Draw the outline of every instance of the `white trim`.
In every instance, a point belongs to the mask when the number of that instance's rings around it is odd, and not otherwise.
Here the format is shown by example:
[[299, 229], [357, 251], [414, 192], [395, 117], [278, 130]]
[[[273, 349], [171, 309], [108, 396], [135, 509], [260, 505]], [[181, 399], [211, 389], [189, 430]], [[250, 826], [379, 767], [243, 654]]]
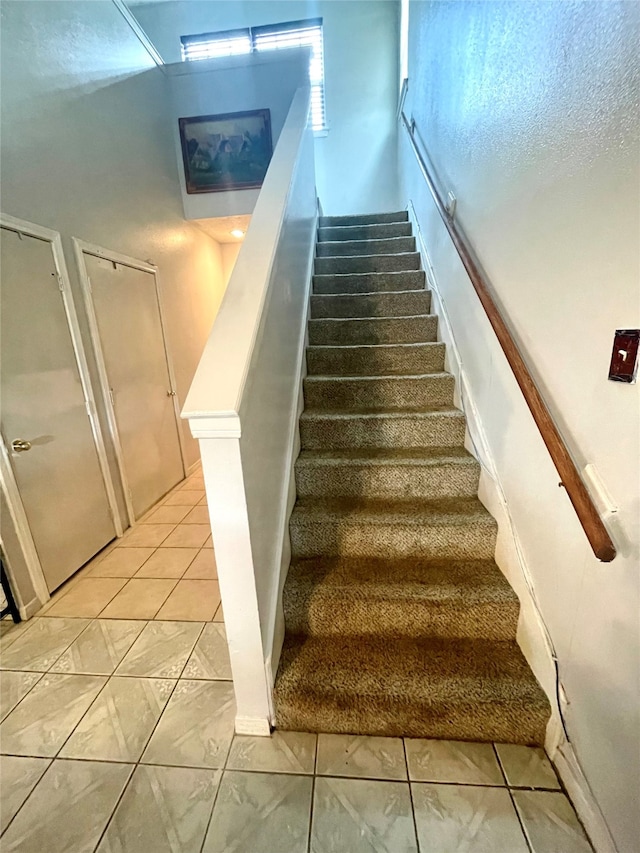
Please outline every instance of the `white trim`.
[[89, 419], [112, 518], [116, 535], [123, 536], [123, 530], [120, 522], [118, 506], [110, 470], [104, 438], [98, 416], [93, 388], [70, 285], [70, 281], [63, 252], [60, 234], [56, 234], [52, 245], [54, 260], [58, 274], [61, 278], [63, 286], [62, 296], [70, 330], [73, 347], [78, 365], [82, 389], [88, 411]]
[[[7, 501], [9, 513], [34, 591], [41, 606], [50, 599], [50, 595], [23, 504], [11, 464], [4, 437], [0, 438], [0, 485]], [[19, 586], [13, 573], [11, 563], [7, 558], [6, 570], [11, 582], [11, 587], [22, 619], [28, 618], [25, 612], [28, 606], [24, 602]]]
[[157, 267], [150, 258], [145, 261], [111, 250], [106, 249], [78, 238], [72, 237], [73, 244], [79, 246], [82, 251], [105, 260], [154, 274], [157, 274]]
[[[278, 556], [279, 570], [278, 583], [275, 588], [276, 603], [272, 610], [274, 614], [274, 621], [265, 640], [265, 648], [269, 650], [266, 666], [271, 688], [274, 684], [283, 645], [285, 629], [282, 605], [282, 593], [291, 560], [291, 550], [289, 528], [289, 520], [296, 500], [295, 465], [300, 449], [299, 419], [304, 407], [303, 385], [307, 372], [306, 352], [308, 344], [308, 333], [316, 242], [314, 238], [309, 256], [307, 274], [307, 285], [304, 328], [297, 359], [296, 372], [298, 379], [298, 391], [296, 405], [292, 411], [287, 442], [287, 453], [289, 472], [286, 491], [281, 501], [278, 527], [281, 532], [280, 552]], [[312, 233], [317, 234], [318, 215], [316, 207], [316, 216]], [[272, 723], [274, 718], [272, 706]]]
[[412, 202], [408, 207], [410, 220], [414, 227], [419, 251], [423, 261], [432, 298], [431, 312], [439, 316], [439, 338], [446, 342], [447, 368], [456, 378], [456, 403], [465, 413], [468, 435], [472, 446], [468, 448], [477, 457], [482, 469], [480, 496], [494, 515], [498, 515], [499, 537], [496, 561], [504, 572], [506, 563], [518, 566], [524, 582], [519, 584], [519, 594], [521, 607], [517, 640], [529, 665], [546, 693], [551, 705], [551, 715], [546, 732], [545, 747], [563, 782], [593, 844], [598, 853], [616, 853], [616, 848], [601, 811], [578, 762], [571, 744], [566, 740], [561, 714], [557, 704], [556, 685], [555, 650], [536, 598], [531, 578], [516, 529], [508, 509], [507, 500], [498, 476], [496, 464], [464, 369], [446, 306], [439, 289], [437, 277], [422, 235]]
[[189, 476], [196, 472], [200, 467], [201, 465], [201, 461], [198, 457], [198, 459], [189, 465], [187, 471], [187, 476]]
[[271, 728], [268, 720], [261, 718], [253, 718], [240, 716], [236, 716], [235, 721], [235, 733], [239, 735], [260, 736], [271, 737]]
[[39, 612], [43, 605], [39, 598], [35, 597], [25, 605], [19, 608], [20, 615], [23, 622], [27, 621]]
[[547, 744], [547, 751], [584, 826], [586, 832], [597, 853], [618, 853], [618, 849], [595, 797], [581, 768], [571, 744], [563, 738], [554, 751]]
[[154, 274], [159, 313], [160, 323], [169, 378], [170, 387], [173, 392], [172, 399], [177, 432], [183, 471], [184, 476], [186, 477], [188, 468], [187, 463], [187, 450], [183, 430], [183, 425], [181, 417], [181, 406], [179, 402], [177, 390], [177, 384], [173, 362], [167, 341], [168, 339], [163, 305], [161, 280], [156, 268]]
[[93, 303], [90, 281], [84, 260], [84, 251], [82, 242], [76, 238], [72, 238], [73, 247], [78, 269], [88, 323], [90, 336], [95, 357], [102, 400], [105, 407], [107, 422], [120, 476], [124, 501], [126, 509], [128, 525], [133, 526], [136, 522], [127, 479], [114, 409], [109, 390], [109, 381], [99, 336], [98, 322]]
[[[0, 226], [41, 240], [50, 243], [54, 265], [61, 290], [63, 305], [76, 362], [92, 434], [115, 533], [118, 537], [122, 535], [117, 502], [109, 468], [105, 442], [97, 412], [92, 384], [72, 293], [60, 233], [51, 229], [0, 212]], [[42, 582], [47, 592], [42, 604], [48, 599], [49, 595], [39, 558], [29, 529], [29, 540], [23, 539], [23, 553], [36, 594], [41, 598]], [[22, 513], [28, 529], [27, 517], [21, 502], [19, 509], [9, 507], [11, 512]], [[15, 488], [14, 497], [19, 494], [8, 455], [7, 460]], [[32, 546], [34, 553], [29, 553]]]
[[191, 412], [187, 415], [182, 412], [181, 416], [184, 420], [188, 419], [191, 432], [194, 438], [200, 439], [209, 438], [241, 438], [241, 428], [240, 419], [237, 413], [214, 413], [204, 412], [200, 414], [196, 412]]
[[72, 242], [76, 259], [87, 316], [91, 341], [96, 361], [102, 399], [104, 404], [112, 442], [120, 475], [129, 524], [133, 527], [136, 521], [115, 411], [111, 398], [109, 380], [93, 298], [91, 284], [85, 261], [85, 255], [90, 255], [151, 274], [153, 278], [159, 313], [162, 338], [170, 385], [170, 390], [174, 392], [173, 403], [174, 417], [183, 472], [185, 478], [187, 473], [186, 456], [176, 389], [175, 375], [167, 344], [157, 267], [150, 261], [142, 261], [115, 251], [109, 250], [73, 237]]
[[124, 0], [111, 0], [125, 19], [141, 43], [157, 66], [164, 70], [165, 62], [137, 20], [123, 1]]

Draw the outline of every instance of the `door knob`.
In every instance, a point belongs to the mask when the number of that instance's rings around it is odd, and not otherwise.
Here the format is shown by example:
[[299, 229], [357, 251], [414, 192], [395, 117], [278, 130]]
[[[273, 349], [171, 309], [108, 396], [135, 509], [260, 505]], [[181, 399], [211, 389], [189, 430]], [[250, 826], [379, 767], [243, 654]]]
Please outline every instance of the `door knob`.
[[167, 397], [172, 397], [176, 396], [176, 392], [172, 390], [168, 390], [167, 393]]
[[12, 450], [17, 453], [29, 451], [32, 446], [31, 442], [27, 440], [18, 439], [14, 439], [11, 444]]

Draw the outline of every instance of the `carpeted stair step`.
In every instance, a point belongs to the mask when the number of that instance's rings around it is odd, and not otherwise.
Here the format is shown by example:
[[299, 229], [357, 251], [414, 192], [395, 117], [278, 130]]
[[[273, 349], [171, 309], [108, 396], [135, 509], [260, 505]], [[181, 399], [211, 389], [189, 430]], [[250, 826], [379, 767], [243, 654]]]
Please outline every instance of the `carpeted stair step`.
[[350, 410], [366, 408], [386, 411], [410, 407], [425, 408], [436, 406], [453, 405], [454, 379], [449, 372], [411, 376], [359, 376], [355, 377], [307, 376], [303, 384], [305, 405], [314, 408], [346, 409]]
[[395, 500], [400, 499], [435, 500], [443, 498], [471, 497], [477, 495], [480, 467], [477, 461], [463, 447], [410, 449], [400, 448], [302, 451], [295, 465], [295, 477], [298, 497], [358, 498]]
[[316, 247], [316, 257], [329, 257], [375, 255], [415, 252], [415, 237], [394, 237], [390, 238], [352, 241], [335, 241], [318, 243]]
[[343, 556], [348, 557], [383, 557], [391, 559], [409, 557], [428, 559], [491, 559], [494, 555], [496, 536], [496, 522], [477, 498], [444, 499], [436, 501], [397, 500], [393, 501], [357, 499], [306, 499], [297, 500], [290, 521], [291, 546], [293, 557]]
[[283, 601], [287, 630], [294, 635], [323, 636], [385, 636], [391, 638], [414, 637], [434, 637], [460, 639], [473, 637], [496, 640], [512, 640], [516, 633], [520, 602], [494, 561], [428, 561], [412, 559], [399, 560], [326, 558], [298, 560], [290, 566]]
[[326, 275], [381, 272], [408, 271], [420, 269], [420, 256], [418, 252], [399, 253], [372, 255], [362, 255], [338, 257], [316, 257], [314, 263], [314, 273], [321, 275]]
[[408, 210], [403, 211], [371, 214], [336, 216], [320, 216], [319, 221], [319, 227], [338, 227], [358, 225], [370, 225], [403, 222], [408, 222]]
[[309, 345], [345, 345], [364, 344], [369, 345], [393, 343], [418, 343], [435, 341], [437, 333], [437, 315], [418, 315], [416, 316], [385, 318], [347, 318], [313, 319], [308, 322]]
[[347, 240], [360, 240], [383, 239], [395, 237], [405, 237], [412, 236], [412, 227], [410, 222], [362, 225], [322, 227], [318, 228], [318, 242], [326, 242]]
[[424, 290], [410, 290], [391, 293], [349, 294], [312, 294], [311, 299], [311, 317], [315, 319], [330, 318], [348, 318], [391, 317], [429, 314], [431, 302], [431, 292]]
[[543, 745], [550, 711], [548, 700], [537, 683], [515, 641], [436, 639], [430, 638], [390, 640], [386, 637], [300, 637], [288, 635], [283, 649], [274, 692], [277, 727], [283, 729], [318, 732], [411, 737]]
[[313, 293], [318, 294], [350, 294], [415, 290], [424, 290], [426, 283], [424, 270], [411, 270], [381, 273], [370, 273], [313, 275]]
[[309, 375], [327, 375], [344, 376], [367, 375], [372, 376], [444, 372], [445, 344], [436, 342], [416, 344], [396, 344], [349, 346], [316, 346], [308, 347], [306, 352], [307, 368]]
[[444, 370], [445, 346], [437, 341], [437, 325], [406, 210], [387, 214], [321, 218], [318, 233], [304, 393], [306, 407], [299, 420], [301, 451], [295, 466], [296, 502], [290, 519], [291, 565], [284, 588], [285, 640], [274, 691], [277, 727], [310, 731], [543, 744], [550, 706], [516, 644], [519, 601], [494, 561], [497, 524], [477, 497], [480, 466], [464, 447], [466, 425], [463, 413], [453, 407], [454, 379]]
[[302, 412], [299, 422], [301, 445], [305, 449], [402, 447], [409, 448], [455, 446], [464, 444], [466, 425], [465, 417], [461, 411], [447, 407], [438, 407], [428, 410], [403, 410], [391, 412], [373, 412], [369, 411], [349, 412], [330, 410], [308, 409]]

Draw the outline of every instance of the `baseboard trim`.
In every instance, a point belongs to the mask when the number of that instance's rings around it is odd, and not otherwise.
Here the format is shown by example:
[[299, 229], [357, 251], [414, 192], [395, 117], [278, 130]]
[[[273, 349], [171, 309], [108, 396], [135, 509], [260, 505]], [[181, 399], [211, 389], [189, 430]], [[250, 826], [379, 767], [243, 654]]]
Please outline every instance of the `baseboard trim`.
[[187, 476], [189, 476], [196, 472], [201, 466], [201, 460], [199, 459], [188, 466], [187, 471]]
[[24, 605], [18, 608], [22, 620], [26, 621], [33, 617], [43, 606], [43, 602], [41, 602], [39, 598], [35, 597]]
[[569, 796], [592, 844], [597, 853], [618, 853], [618, 850], [595, 797], [581, 768], [572, 746], [563, 736], [560, 743], [547, 742], [546, 747], [547, 751]]
[[235, 733], [239, 735], [243, 735], [271, 737], [271, 728], [270, 721], [265, 718], [253, 718], [236, 716], [235, 721]]

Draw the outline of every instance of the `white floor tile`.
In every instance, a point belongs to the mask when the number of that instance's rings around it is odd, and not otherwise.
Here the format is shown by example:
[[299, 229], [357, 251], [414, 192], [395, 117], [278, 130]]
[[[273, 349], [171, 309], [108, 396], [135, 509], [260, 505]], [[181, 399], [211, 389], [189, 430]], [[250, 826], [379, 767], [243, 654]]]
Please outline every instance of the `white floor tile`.
[[311, 853], [414, 853], [418, 852], [408, 783], [400, 782], [316, 777], [313, 810], [311, 845]]
[[125, 786], [132, 769], [131, 765], [99, 762], [56, 760], [52, 763], [2, 838], [2, 853], [90, 853], [94, 848]]
[[312, 789], [312, 779], [308, 777], [225, 771], [218, 795], [202, 853], [284, 853], [307, 853]]
[[340, 776], [392, 780], [407, 780], [407, 771], [402, 739], [398, 738], [353, 736], [351, 735], [319, 734], [318, 741], [317, 773], [321, 775]]
[[506, 785], [491, 743], [470, 743], [459, 741], [454, 741], [423, 739], [405, 739], [405, 743], [410, 779], [414, 781], [459, 783], [473, 785]]
[[0, 720], [7, 716], [27, 694], [42, 676], [41, 672], [30, 672], [0, 671]]
[[29, 626], [6, 650], [2, 649], [0, 656], [0, 668], [22, 670], [47, 671], [89, 624], [89, 620], [83, 619], [44, 617], [30, 620]]
[[0, 725], [0, 750], [5, 754], [51, 757], [55, 756], [107, 681], [102, 677], [79, 675], [46, 674]]
[[111, 678], [78, 725], [60, 752], [60, 757], [109, 761], [135, 762], [139, 759], [175, 686], [176, 681], [146, 678]]
[[148, 623], [116, 670], [116, 675], [127, 675], [143, 677], [176, 678], [180, 676], [202, 630], [203, 623], [191, 622], [172, 622], [156, 621]]
[[200, 769], [152, 766], [138, 766], [98, 848], [97, 853], [200, 853], [222, 771]]
[[412, 789], [420, 853], [504, 853], [529, 853], [508, 789], [483, 786], [473, 786], [412, 783]]
[[231, 680], [232, 676], [225, 628], [222, 623], [209, 623], [206, 624], [188, 661], [183, 674], [183, 678], [194, 679]]
[[226, 765], [228, 769], [249, 771], [260, 771], [270, 773], [290, 773], [313, 774], [316, 755], [316, 734], [302, 732], [274, 731], [271, 737], [235, 736], [231, 748]]
[[2, 794], [2, 806], [0, 810], [0, 834], [4, 831], [25, 801], [50, 764], [50, 759], [12, 756], [0, 756], [0, 787]]
[[52, 672], [100, 675], [111, 675], [146, 625], [146, 621], [95, 619], [58, 659], [51, 669]]
[[513, 797], [533, 853], [591, 853], [592, 849], [572, 806], [566, 796], [560, 792], [532, 791], [513, 791]]
[[176, 687], [166, 708], [143, 755], [142, 763], [198, 767], [216, 769], [224, 766], [234, 732], [235, 704], [232, 685], [227, 682], [181, 680]]
[[518, 745], [504, 744], [496, 744], [497, 753], [509, 786], [554, 789], [559, 790], [560, 786], [554, 770], [543, 749]]

